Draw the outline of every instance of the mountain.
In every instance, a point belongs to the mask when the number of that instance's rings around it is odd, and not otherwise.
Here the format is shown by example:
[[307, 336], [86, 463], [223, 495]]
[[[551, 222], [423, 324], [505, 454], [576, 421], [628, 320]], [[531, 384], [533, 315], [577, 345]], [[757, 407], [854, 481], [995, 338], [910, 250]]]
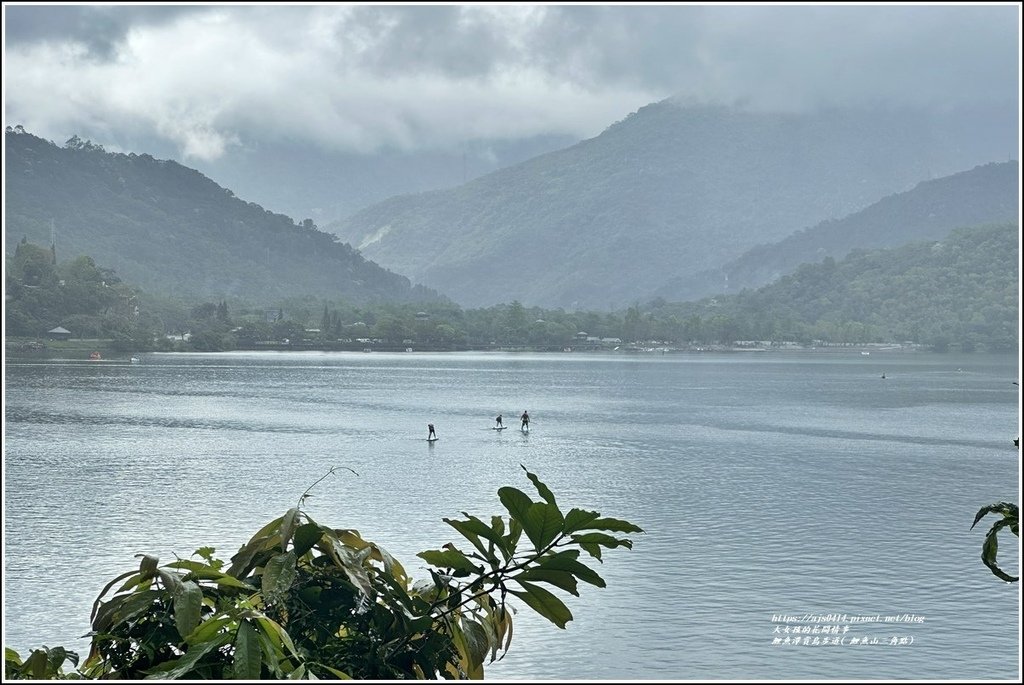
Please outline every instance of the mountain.
[[458, 186], [472, 179], [550, 151], [573, 145], [579, 139], [559, 134], [519, 140], [477, 140], [445, 150], [423, 150], [417, 151], [385, 150], [364, 154], [332, 150], [312, 143], [290, 140], [246, 143], [211, 161], [195, 160], [188, 164], [243, 197], [250, 198], [264, 207], [298, 219], [312, 218], [321, 227], [393, 196]]
[[943, 239], [954, 227], [1013, 221], [1019, 216], [1020, 173], [1017, 161], [982, 165], [970, 170], [923, 182], [908, 191], [891, 195], [843, 219], [824, 221], [815, 226], [797, 232], [779, 242], [757, 246], [719, 268], [671, 280], [655, 292], [653, 296], [671, 300], [688, 300], [719, 293], [737, 292], [745, 288], [754, 288], [771, 282], [802, 264], [819, 262], [826, 257], [840, 259], [855, 249], [893, 247], [914, 241]]
[[119, 277], [150, 293], [195, 298], [237, 297], [270, 301], [289, 296], [319, 296], [359, 301], [382, 300], [405, 301], [440, 299], [436, 292], [411, 284], [407, 278], [383, 269], [308, 221], [298, 226], [289, 218], [244, 201], [195, 170], [147, 155], [108, 153], [102, 147], [73, 137], [63, 148], [17, 128], [5, 132], [5, 251], [10, 256], [21, 239], [49, 246], [54, 235], [59, 259], [85, 254], [115, 271]]
[[816, 264], [805, 264], [775, 282], [757, 289], [688, 303], [659, 303], [654, 316], [690, 322], [690, 329], [711, 330], [722, 340], [820, 340], [849, 342], [914, 341], [942, 348], [954, 342], [970, 348], [980, 344], [992, 349], [1011, 350], [1018, 347], [1020, 226], [1017, 222], [956, 228], [941, 240], [916, 242], [893, 248], [851, 251], [842, 261], [828, 257]]
[[796, 230], [830, 218], [843, 217], [928, 178], [943, 176], [999, 159], [1017, 149], [1017, 103], [965, 111], [898, 108], [825, 109], [810, 113], [768, 113], [723, 106], [686, 106], [667, 99], [642, 108], [594, 138], [487, 175], [454, 189], [394, 197], [326, 227], [359, 249], [368, 258], [446, 293], [465, 306], [482, 306], [515, 300], [531, 305], [610, 309], [644, 298], [674, 276], [685, 277], [726, 263], [758, 244], [782, 239]]

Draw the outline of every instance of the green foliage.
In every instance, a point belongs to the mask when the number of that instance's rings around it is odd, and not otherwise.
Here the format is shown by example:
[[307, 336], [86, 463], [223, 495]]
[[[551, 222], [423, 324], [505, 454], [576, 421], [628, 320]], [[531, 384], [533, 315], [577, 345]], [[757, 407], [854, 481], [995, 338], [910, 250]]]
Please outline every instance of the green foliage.
[[[991, 513], [1001, 515], [1000, 519], [996, 520], [986, 534], [981, 556], [983, 562], [991, 571], [995, 575], [1006, 582], [1017, 582], [1019, 577], [1009, 575], [997, 565], [998, 542], [997, 535], [1001, 529], [1008, 528], [1014, 535], [1019, 537], [1019, 509], [1017, 505], [1009, 502], [999, 502], [981, 508], [977, 513], [972, 524], [971, 529], [983, 518]], [[1019, 438], [1014, 441], [1015, 445], [1019, 450]]]
[[9, 298], [4, 306], [7, 335], [38, 337], [57, 326], [66, 327], [76, 337], [119, 338], [125, 345], [127, 340], [137, 339], [135, 350], [147, 349], [147, 335], [139, 328], [135, 313], [138, 291], [121, 282], [112, 270], [100, 267], [89, 256], [79, 256], [58, 265], [54, 262], [52, 251], [23, 240], [7, 262], [7, 289]]
[[[622, 534], [643, 532], [634, 524], [573, 507], [563, 513], [549, 488], [533, 474], [526, 472], [541, 499], [537, 501], [515, 487], [501, 487], [497, 493], [509, 516], [492, 515], [488, 522], [463, 511], [462, 518], [443, 519], [466, 541], [461, 549], [451, 542], [417, 555], [430, 566], [429, 578], [413, 582], [401, 563], [380, 546], [361, 537], [358, 531], [328, 527], [315, 521], [301, 508], [308, 492], [282, 516], [266, 524], [225, 564], [206, 546], [191, 557], [160, 565], [155, 557], [142, 554], [139, 568], [112, 579], [98, 595], [92, 610], [91, 652], [80, 670], [83, 677], [110, 679], [294, 679], [317, 678], [396, 679], [481, 679], [485, 665], [503, 656], [511, 644], [514, 610], [508, 599], [515, 598], [562, 629], [573, 618], [568, 606], [552, 590], [579, 596], [578, 580], [602, 588], [606, 582], [579, 558], [581, 550], [600, 561], [602, 549], [633, 546]], [[38, 656], [32, 667], [20, 664], [16, 654], [8, 650], [8, 671], [16, 667], [18, 676], [35, 678], [45, 674]]]
[[79, 662], [78, 654], [60, 647], [51, 648], [44, 646], [39, 649], [34, 649], [24, 661], [16, 651], [5, 647], [5, 665], [4, 674], [5, 680], [19, 680], [23, 679], [50, 680], [78, 679], [82, 676], [74, 671], [64, 672], [64, 664], [69, 661], [73, 666], [77, 666]]
[[1015, 536], [1019, 536], [1019, 511], [1017, 505], [1006, 502], [1001, 502], [980, 508], [975, 518], [972, 528], [985, 516], [990, 513], [1002, 514], [1002, 518], [996, 521], [986, 534], [981, 557], [985, 565], [998, 577], [1007, 582], [1018, 582], [1019, 577], [1011, 576], [999, 568], [996, 561], [998, 546], [997, 533], [1004, 528], [1008, 528]]

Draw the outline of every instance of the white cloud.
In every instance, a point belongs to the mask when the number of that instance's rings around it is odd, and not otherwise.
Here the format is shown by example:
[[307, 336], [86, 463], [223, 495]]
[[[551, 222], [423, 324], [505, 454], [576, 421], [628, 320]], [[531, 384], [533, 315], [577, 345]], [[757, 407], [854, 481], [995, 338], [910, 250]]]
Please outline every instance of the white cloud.
[[131, 132], [170, 140], [187, 157], [211, 160], [243, 141], [289, 136], [344, 150], [439, 148], [466, 139], [505, 138], [553, 133], [590, 137], [642, 105], [678, 93], [704, 101], [742, 101], [759, 107], [790, 108], [826, 103], [877, 100], [913, 104], [1019, 96], [1019, 6], [744, 6], [368, 5], [164, 7], [121, 13], [97, 6], [19, 8], [8, 4], [5, 8], [5, 119], [39, 135], [61, 141], [75, 133]]

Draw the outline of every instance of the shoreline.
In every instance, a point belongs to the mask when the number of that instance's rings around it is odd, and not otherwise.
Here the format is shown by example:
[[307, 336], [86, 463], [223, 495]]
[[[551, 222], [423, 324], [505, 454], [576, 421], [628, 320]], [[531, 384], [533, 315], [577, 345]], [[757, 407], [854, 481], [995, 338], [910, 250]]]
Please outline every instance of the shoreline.
[[[381, 344], [353, 347], [324, 346], [312, 344], [283, 344], [239, 347], [231, 350], [213, 351], [181, 350], [157, 350], [146, 352], [129, 352], [111, 349], [98, 340], [91, 340], [87, 345], [75, 344], [50, 347], [44, 344], [29, 346], [9, 339], [5, 344], [5, 359], [13, 361], [114, 363], [136, 363], [141, 355], [191, 355], [245, 353], [321, 353], [396, 354], [400, 355], [421, 353], [442, 354], [537, 354], [555, 356], [598, 356], [647, 357], [718, 355], [771, 356], [801, 354], [859, 356], [870, 362], [872, 356], [887, 357], [894, 355], [1016, 355], [1014, 350], [992, 350], [981, 348], [967, 352], [955, 347], [940, 352], [919, 344], [845, 344], [802, 346], [791, 344], [767, 346], [731, 346], [719, 345], [642, 347], [636, 346], [555, 348], [542, 346], [435, 347], [413, 348], [405, 346]], [[90, 358], [96, 352], [100, 353], [98, 358]]]

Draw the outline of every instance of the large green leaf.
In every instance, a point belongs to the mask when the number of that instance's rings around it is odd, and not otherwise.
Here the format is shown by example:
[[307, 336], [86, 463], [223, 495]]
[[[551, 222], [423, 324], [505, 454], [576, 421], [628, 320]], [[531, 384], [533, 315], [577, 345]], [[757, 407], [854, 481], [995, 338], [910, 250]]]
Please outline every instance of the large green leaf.
[[576, 596], [579, 596], [576, 578], [569, 571], [535, 568], [531, 568], [521, 573], [515, 577], [515, 580], [527, 580], [533, 582], [545, 582], [560, 588]]
[[[237, 577], [243, 577], [249, 573], [252, 569], [254, 560], [257, 555], [273, 545], [276, 536], [268, 535], [256, 535], [247, 543], [234, 555], [231, 558], [232, 563], [227, 572], [230, 575]], [[280, 524], [281, 519], [276, 519], [273, 523]]]
[[509, 486], [498, 489], [499, 499], [509, 512], [512, 519], [523, 523], [530, 508], [534, 503], [526, 494], [516, 488]]
[[996, 562], [998, 547], [997, 533], [1001, 529], [1011, 524], [1011, 519], [1005, 518], [995, 522], [986, 535], [985, 541], [983, 545], [982, 558], [984, 564], [991, 570], [994, 575], [1007, 582], [1017, 582], [1019, 578], [1010, 575], [1000, 569]]
[[488, 650], [488, 641], [486, 631], [480, 623], [470, 619], [463, 619], [461, 623], [467, 649], [467, 653], [472, 671], [477, 672], [482, 676], [482, 666]]
[[239, 624], [234, 644], [233, 671], [234, 679], [256, 680], [260, 678], [262, 657], [256, 629], [247, 620], [241, 620]]
[[174, 609], [175, 623], [180, 636], [184, 639], [188, 637], [198, 625], [201, 619], [201, 613], [203, 593], [200, 587], [192, 581], [185, 581], [174, 591]]
[[48, 675], [47, 670], [49, 662], [47, 653], [41, 649], [35, 649], [26, 660], [25, 665], [25, 670], [30, 673], [33, 679], [46, 679]]
[[143, 613], [150, 610], [155, 601], [163, 598], [164, 593], [155, 590], [136, 593], [127, 596], [124, 602], [114, 612], [112, 618], [114, 623], [123, 623], [131, 620]]
[[971, 527], [972, 529], [983, 517], [989, 513], [997, 513], [1001, 514], [1005, 517], [1011, 517], [1014, 519], [1019, 519], [1019, 510], [1016, 504], [1005, 502], [999, 502], [981, 508], [976, 515]]
[[532, 481], [541, 497], [549, 504], [553, 506], [557, 509], [557, 505], [554, 496], [548, 487], [538, 479], [536, 475], [527, 471], [525, 467], [521, 464], [521, 468], [527, 473], [528, 478]]
[[466, 571], [472, 573], [477, 573], [481, 571], [480, 567], [476, 565], [461, 552], [453, 549], [447, 549], [445, 550], [430, 550], [418, 553], [417, 556], [421, 558], [431, 565], [441, 568], [450, 568], [459, 571]]
[[580, 527], [579, 530], [590, 529], [606, 530], [614, 532], [637, 533], [644, 533], [643, 529], [627, 521], [611, 518], [597, 518], [589, 523]]
[[172, 593], [177, 592], [181, 584], [181, 577], [176, 573], [168, 571], [163, 568], [158, 568], [157, 574], [166, 589]]
[[599, 512], [572, 508], [565, 516], [565, 522], [563, 532], [567, 533], [572, 533], [585, 527], [586, 525], [600, 516]]
[[281, 534], [281, 552], [287, 551], [287, 544], [295, 530], [299, 515], [299, 510], [293, 507], [288, 510], [282, 519]]
[[268, 561], [264, 568], [262, 579], [262, 591], [265, 596], [272, 597], [285, 593], [291, 586], [297, 574], [296, 563], [296, 556], [293, 550], [289, 552], [275, 556]]
[[562, 531], [564, 523], [564, 518], [556, 506], [548, 503], [534, 503], [529, 509], [523, 522], [524, 531], [533, 544], [536, 551], [540, 552], [555, 540]]
[[221, 615], [214, 617], [209, 617], [200, 623], [190, 635], [185, 640], [190, 646], [203, 643], [210, 640], [225, 627], [229, 627], [236, 622], [236, 617], [229, 615]]
[[386, 573], [391, 575], [402, 589], [404, 593], [409, 584], [409, 578], [402, 564], [388, 552], [383, 548], [375, 544], [371, 544], [376, 556], [377, 554], [384, 566]]
[[143, 579], [151, 578], [156, 572], [158, 565], [158, 557], [146, 554], [137, 554], [136, 557], [142, 557], [142, 561], [140, 563], [140, 573]]
[[188, 560], [180, 560], [166, 564], [167, 567], [186, 569], [190, 571], [185, 578], [204, 580], [213, 580], [219, 585], [227, 586], [241, 589], [252, 590], [250, 586], [236, 578], [228, 575], [207, 565], [197, 562]]
[[209, 641], [191, 646], [187, 652], [180, 658], [164, 662], [146, 671], [146, 680], [175, 680], [187, 675], [206, 654], [230, 642], [232, 635], [225, 633], [217, 635]]
[[[506, 559], [510, 557], [510, 552], [507, 548], [507, 542], [502, 536], [503, 528], [496, 530], [479, 519], [465, 512], [461, 512], [466, 518], [465, 522], [449, 519], [442, 519], [473, 542], [473, 536], [479, 536], [495, 544], [503, 553]], [[473, 543], [487, 558], [493, 556], [479, 544]], [[501, 521], [500, 516], [497, 521]]]
[[541, 558], [536, 568], [547, 570], [567, 571], [583, 581], [598, 587], [605, 587], [606, 583], [597, 573], [577, 560], [579, 550], [566, 550], [553, 555]]
[[299, 656], [297, 652], [294, 644], [288, 632], [277, 622], [261, 614], [256, 614], [256, 621], [261, 631], [271, 638], [273, 642], [280, 646], [283, 655], [283, 649], [287, 648], [289, 654], [298, 660]]
[[458, 666], [457, 670], [452, 670], [449, 662], [449, 671], [459, 679], [482, 679], [482, 668], [479, 664], [474, 668], [473, 659], [471, 655], [472, 651], [467, 638], [464, 632], [458, 623], [452, 623], [447, 626], [458, 661]]
[[441, 519], [456, 530], [468, 540], [478, 551], [482, 555], [486, 557], [490, 556], [486, 547], [481, 540], [479, 534], [473, 531], [469, 525], [464, 521], [446, 518]]
[[572, 614], [562, 601], [545, 589], [527, 581], [515, 579], [526, 591], [509, 590], [509, 593], [521, 599], [538, 613], [549, 620], [560, 628], [564, 629], [567, 622], [572, 620]]
[[339, 568], [343, 570], [351, 582], [358, 587], [366, 599], [372, 599], [375, 593], [366, 569], [361, 565], [352, 549], [341, 542], [338, 538], [336, 532], [325, 531], [322, 541], [328, 541], [327, 551]]
[[311, 523], [300, 525], [295, 531], [293, 543], [293, 550], [298, 557], [301, 557], [314, 547], [321, 539], [323, 532], [319, 524]]
[[59, 646], [48, 650], [48, 656], [50, 668], [52, 673], [59, 673], [65, 660], [70, 660], [76, 667], [79, 661], [79, 656], [76, 652], [68, 651], [63, 646]]
[[513, 518], [509, 519], [508, 534], [504, 536], [509, 550], [514, 553], [517, 547], [523, 531], [522, 524], [517, 520]]
[[632, 549], [632, 542], [628, 539], [615, 538], [606, 534], [600, 533], [586, 533], [581, 535], [575, 535], [571, 536], [573, 540], [581, 544], [595, 544], [609, 548], [614, 548], [622, 546]]

